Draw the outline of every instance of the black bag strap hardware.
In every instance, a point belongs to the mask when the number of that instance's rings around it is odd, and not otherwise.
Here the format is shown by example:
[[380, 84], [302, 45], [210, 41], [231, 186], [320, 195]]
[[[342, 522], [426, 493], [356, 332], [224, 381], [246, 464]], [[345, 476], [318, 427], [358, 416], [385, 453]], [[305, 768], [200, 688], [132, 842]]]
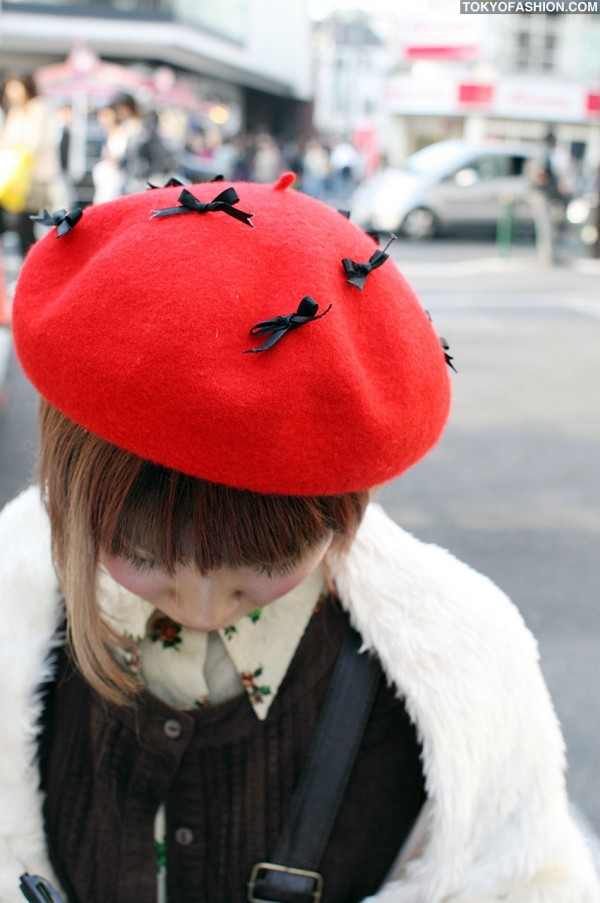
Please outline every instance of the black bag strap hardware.
[[63, 903], [63, 899], [49, 882], [45, 879], [25, 872], [20, 877], [20, 890], [29, 903]]
[[[297, 900], [301, 903], [306, 900], [312, 903], [320, 903], [323, 890], [323, 878], [319, 872], [282, 866], [274, 863], [266, 862], [259, 862], [254, 865], [248, 884], [248, 903], [285, 903], [289, 900], [293, 903]], [[274, 893], [278, 894], [276, 901], [271, 896], [263, 898], [262, 893]]]
[[290, 813], [270, 862], [257, 863], [253, 868], [248, 885], [247, 903], [320, 903], [323, 890], [323, 879], [318, 870], [346, 789], [381, 677], [381, 670], [376, 660], [367, 654], [358, 654], [362, 640], [356, 631], [349, 629], [344, 638], [317, 726], [308, 758], [293, 798]]

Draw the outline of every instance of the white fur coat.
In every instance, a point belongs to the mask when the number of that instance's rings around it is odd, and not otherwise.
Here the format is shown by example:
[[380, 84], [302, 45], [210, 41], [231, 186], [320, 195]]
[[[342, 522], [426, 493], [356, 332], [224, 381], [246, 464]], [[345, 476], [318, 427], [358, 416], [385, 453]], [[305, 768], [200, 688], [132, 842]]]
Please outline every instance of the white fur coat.
[[[564, 751], [560, 730], [538, 667], [536, 645], [515, 608], [492, 583], [438, 547], [423, 544], [392, 523], [378, 506], [371, 505], [349, 554], [330, 563], [341, 600], [364, 641], [364, 648], [376, 653], [390, 681], [404, 698], [422, 743], [428, 802], [388, 881], [370, 901], [382, 903], [600, 903], [600, 889], [586, 845], [569, 814], [564, 782]], [[14, 500], [0, 515], [0, 697], [4, 703], [0, 728], [0, 903], [22, 902], [17, 879], [24, 870], [53, 878], [46, 854], [36, 762], [36, 721], [40, 712], [38, 688], [48, 677], [48, 656], [57, 626], [58, 594], [50, 557], [49, 527], [35, 486]]]

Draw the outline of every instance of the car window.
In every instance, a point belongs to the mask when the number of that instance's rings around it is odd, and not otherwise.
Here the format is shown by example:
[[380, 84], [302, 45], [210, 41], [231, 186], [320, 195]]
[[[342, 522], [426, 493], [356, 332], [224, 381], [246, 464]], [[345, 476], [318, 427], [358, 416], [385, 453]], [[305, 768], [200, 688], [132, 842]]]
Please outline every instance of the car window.
[[525, 157], [521, 155], [497, 154], [486, 154], [468, 161], [451, 175], [449, 179], [456, 178], [457, 174], [466, 171], [473, 174], [472, 182], [479, 181], [489, 181], [495, 179], [520, 175], [524, 169]]
[[478, 176], [481, 181], [487, 181], [508, 175], [509, 173], [508, 157], [504, 155], [486, 155], [473, 161], [472, 167], [476, 170]]
[[509, 174], [515, 176], [523, 174], [527, 160], [528, 158], [523, 154], [519, 154], [509, 157]]

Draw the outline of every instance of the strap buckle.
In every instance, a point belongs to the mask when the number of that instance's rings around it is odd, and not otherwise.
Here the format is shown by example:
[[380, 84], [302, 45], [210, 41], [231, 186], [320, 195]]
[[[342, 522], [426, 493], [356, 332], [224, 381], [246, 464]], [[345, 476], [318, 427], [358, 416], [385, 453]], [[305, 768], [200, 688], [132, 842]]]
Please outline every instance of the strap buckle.
[[304, 891], [312, 899], [313, 903], [320, 903], [323, 891], [323, 877], [319, 872], [283, 866], [278, 864], [267, 862], [259, 862], [253, 866], [248, 884], [248, 892], [247, 897], [248, 903], [277, 903], [277, 901], [259, 896], [255, 894], [257, 887], [265, 878], [265, 873], [274, 872], [306, 879], [311, 879], [314, 883], [313, 889]]

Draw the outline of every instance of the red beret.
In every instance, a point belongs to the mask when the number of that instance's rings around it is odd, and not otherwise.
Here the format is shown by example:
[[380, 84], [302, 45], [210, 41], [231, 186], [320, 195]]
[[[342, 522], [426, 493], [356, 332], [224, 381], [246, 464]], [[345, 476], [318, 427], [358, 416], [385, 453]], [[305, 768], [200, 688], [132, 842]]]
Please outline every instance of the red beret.
[[70, 419], [115, 445], [151, 461], [214, 482], [267, 494], [324, 495], [367, 489], [398, 475], [424, 455], [439, 438], [449, 411], [449, 385], [444, 351], [425, 311], [391, 259], [381, 259], [376, 243], [341, 213], [290, 188], [291, 174], [274, 185], [211, 183], [149, 190], [84, 210], [82, 217], [46, 216], [58, 226], [33, 247], [23, 265], [13, 304], [15, 346], [25, 371], [42, 395]]

